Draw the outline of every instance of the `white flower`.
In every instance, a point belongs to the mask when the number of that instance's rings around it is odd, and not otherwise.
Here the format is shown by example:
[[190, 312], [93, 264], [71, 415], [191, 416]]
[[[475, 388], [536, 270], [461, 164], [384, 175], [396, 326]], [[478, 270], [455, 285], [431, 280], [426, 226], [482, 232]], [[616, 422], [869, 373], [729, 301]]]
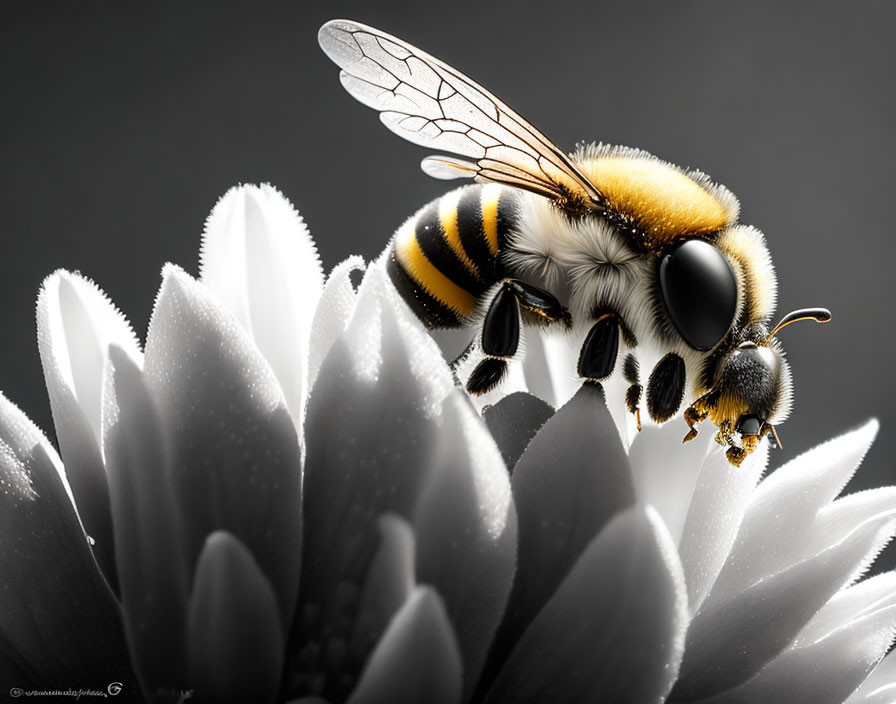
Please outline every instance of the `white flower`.
[[[537, 391], [560, 410], [525, 392], [495, 399], [482, 418], [454, 381], [435, 343], [397, 296], [380, 266], [349, 259], [324, 282], [314, 246], [297, 214], [274, 188], [234, 188], [216, 206], [205, 230], [200, 281], [166, 265], [143, 351], [125, 320], [95, 285], [75, 273], [57, 272], [46, 280], [37, 301], [40, 348], [62, 458], [12, 404], [0, 396], [0, 675], [21, 689], [121, 686], [124, 700], [240, 702], [427, 703], [732, 701], [884, 702], [896, 692], [892, 659], [876, 667], [896, 630], [896, 576], [859, 577], [896, 529], [896, 489], [885, 488], [836, 499], [874, 438], [874, 422], [811, 451], [759, 481], [768, 455], [763, 449], [733, 470], [706, 434], [682, 447], [680, 427], [617, 430], [599, 387], [575, 385], [562, 343], [533, 339], [519, 386]], [[357, 291], [350, 278], [358, 269], [366, 272]]]

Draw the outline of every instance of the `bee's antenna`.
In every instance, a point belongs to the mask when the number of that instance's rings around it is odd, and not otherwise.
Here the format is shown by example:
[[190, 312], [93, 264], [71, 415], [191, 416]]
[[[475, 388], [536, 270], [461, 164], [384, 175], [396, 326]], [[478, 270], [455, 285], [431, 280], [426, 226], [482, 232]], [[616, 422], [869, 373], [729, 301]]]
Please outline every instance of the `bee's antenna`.
[[824, 323], [831, 320], [831, 315], [830, 311], [824, 308], [812, 308], [810, 309], [800, 309], [787, 314], [773, 329], [768, 335], [764, 342], [766, 344], [783, 328], [795, 322], [802, 320], [814, 320], [820, 323]]
[[775, 442], [775, 447], [778, 449], [783, 449], [783, 446], [778, 435], [778, 434], [774, 425], [769, 425], [770, 430], [774, 438]]

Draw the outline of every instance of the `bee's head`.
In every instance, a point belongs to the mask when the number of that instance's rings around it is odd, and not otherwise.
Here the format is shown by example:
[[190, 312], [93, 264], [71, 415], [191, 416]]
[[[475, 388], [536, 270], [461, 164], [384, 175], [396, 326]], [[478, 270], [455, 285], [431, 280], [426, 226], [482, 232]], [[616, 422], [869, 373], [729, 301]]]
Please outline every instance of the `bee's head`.
[[770, 434], [777, 440], [775, 426], [786, 419], [790, 411], [792, 399], [792, 386], [790, 370], [780, 345], [774, 336], [784, 327], [798, 320], [812, 319], [822, 323], [830, 320], [830, 312], [825, 309], [804, 309], [788, 314], [763, 340], [742, 342], [723, 360], [719, 376], [712, 392], [712, 400], [707, 409], [710, 420], [719, 428], [718, 439], [729, 445], [727, 455], [732, 464], [739, 465], [748, 454], [753, 451], [765, 435]]

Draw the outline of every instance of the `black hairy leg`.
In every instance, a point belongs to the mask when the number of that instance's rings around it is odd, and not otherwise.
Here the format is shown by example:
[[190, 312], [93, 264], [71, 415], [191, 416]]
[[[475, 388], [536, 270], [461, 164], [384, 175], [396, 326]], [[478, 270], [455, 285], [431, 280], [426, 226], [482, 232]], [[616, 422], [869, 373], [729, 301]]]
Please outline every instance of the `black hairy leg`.
[[625, 401], [628, 411], [635, 416], [637, 431], [641, 431], [640, 403], [643, 389], [639, 379], [639, 365], [637, 360], [633, 354], [628, 354], [625, 359], [623, 366], [623, 375], [625, 379], [629, 384], [626, 392]]
[[646, 398], [648, 411], [652, 419], [658, 423], [662, 423], [673, 417], [678, 410], [683, 400], [686, 378], [686, 371], [683, 359], [675, 353], [669, 353], [659, 361], [653, 370], [648, 381]]
[[601, 381], [611, 374], [615, 366], [618, 353], [620, 328], [617, 315], [613, 313], [605, 313], [598, 318], [591, 328], [586, 337], [579, 355], [577, 369], [579, 376], [589, 381]]
[[526, 313], [526, 322], [537, 322], [547, 324], [562, 322], [568, 326], [570, 322], [568, 313], [554, 296], [543, 290], [516, 279], [505, 279], [492, 299], [483, 321], [481, 332], [481, 350], [487, 356], [477, 364], [465, 386], [469, 392], [476, 395], [484, 394], [496, 387], [504, 378], [508, 370], [508, 363], [518, 351], [523, 314]]

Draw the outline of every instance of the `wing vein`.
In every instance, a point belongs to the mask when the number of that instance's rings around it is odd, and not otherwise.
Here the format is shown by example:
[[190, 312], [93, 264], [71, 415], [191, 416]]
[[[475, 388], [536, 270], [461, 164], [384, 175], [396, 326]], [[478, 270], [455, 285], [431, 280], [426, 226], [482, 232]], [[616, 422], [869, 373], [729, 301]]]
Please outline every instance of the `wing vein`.
[[[563, 203], [577, 202], [592, 206], [603, 201], [599, 191], [581, 173], [566, 154], [498, 98], [457, 70], [398, 38], [352, 21], [335, 20], [323, 25], [319, 37], [323, 50], [344, 70], [343, 86], [357, 99], [380, 112], [382, 121], [388, 128], [412, 142], [476, 159], [475, 171], [466, 165], [455, 169], [455, 175], [469, 176], [475, 173], [476, 180], [490, 180], [529, 190]], [[450, 168], [452, 161], [442, 162]]]

